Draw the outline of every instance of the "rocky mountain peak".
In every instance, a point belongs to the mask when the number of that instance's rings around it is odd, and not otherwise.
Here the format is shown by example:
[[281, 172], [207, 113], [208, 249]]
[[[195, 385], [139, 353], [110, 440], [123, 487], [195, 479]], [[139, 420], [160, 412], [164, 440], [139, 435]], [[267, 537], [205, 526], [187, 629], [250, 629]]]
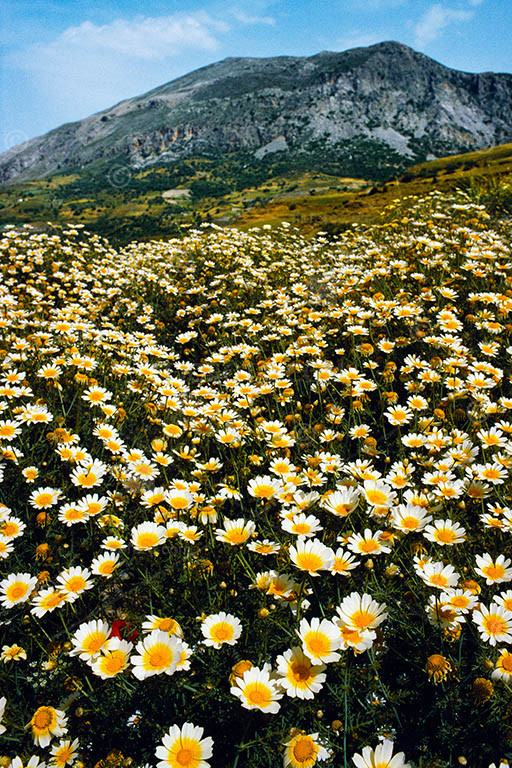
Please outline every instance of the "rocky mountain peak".
[[27, 180], [103, 164], [122, 163], [138, 168], [206, 153], [249, 151], [257, 159], [271, 152], [294, 154], [307, 152], [312, 143], [323, 142], [328, 148], [349, 151], [351, 142], [369, 141], [414, 161], [487, 147], [512, 141], [512, 75], [489, 73], [477, 74], [455, 71], [400, 43], [387, 41], [367, 47], [356, 48], [341, 53], [324, 51], [309, 57], [229, 58], [201, 68], [80, 121], [66, 124], [0, 155], [0, 182]]

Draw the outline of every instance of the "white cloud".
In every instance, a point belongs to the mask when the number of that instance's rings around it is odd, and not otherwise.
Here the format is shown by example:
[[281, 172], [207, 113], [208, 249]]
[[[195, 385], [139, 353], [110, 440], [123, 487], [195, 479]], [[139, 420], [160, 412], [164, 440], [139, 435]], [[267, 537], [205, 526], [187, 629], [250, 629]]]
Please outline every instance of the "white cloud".
[[415, 42], [417, 46], [421, 48], [439, 37], [450, 24], [469, 21], [473, 15], [473, 11], [447, 8], [440, 4], [435, 4], [426, 12], [417, 24], [415, 28]]
[[274, 18], [270, 16], [259, 16], [246, 14], [244, 11], [239, 10], [235, 10], [231, 12], [235, 19], [241, 23], [250, 25], [254, 24], [259, 25], [264, 25], [275, 26], [276, 22]]
[[73, 120], [107, 107], [124, 98], [135, 95], [184, 73], [183, 62], [199, 52], [215, 52], [220, 46], [220, 37], [230, 29], [229, 25], [203, 12], [156, 17], [139, 16], [132, 19], [118, 19], [102, 26], [87, 21], [67, 29], [47, 44], [35, 44], [10, 56], [9, 63], [24, 71], [32, 81], [34, 89], [48, 101], [48, 111], [59, 115], [58, 119]]

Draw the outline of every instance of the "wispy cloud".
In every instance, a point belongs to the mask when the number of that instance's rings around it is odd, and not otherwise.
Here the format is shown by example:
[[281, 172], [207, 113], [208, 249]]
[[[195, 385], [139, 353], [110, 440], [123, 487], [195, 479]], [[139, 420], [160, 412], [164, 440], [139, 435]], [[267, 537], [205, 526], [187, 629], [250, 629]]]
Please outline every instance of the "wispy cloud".
[[359, 47], [364, 47], [378, 43], [384, 40], [382, 31], [370, 32], [354, 31], [344, 36], [336, 39], [335, 44], [336, 50], [343, 51]]
[[[436, 39], [451, 25], [463, 22], [468, 22], [473, 17], [474, 11], [469, 10], [449, 8], [439, 4], [435, 4], [429, 8], [416, 25], [415, 30], [415, 45], [421, 48]], [[474, 5], [480, 0], [473, 0], [472, 5]]]
[[[58, 109], [61, 114], [69, 112], [72, 120], [103, 108], [180, 74], [180, 58], [196, 52], [213, 52], [220, 48], [222, 35], [228, 32], [230, 25], [203, 12], [157, 17], [138, 16], [132, 19], [117, 19], [105, 25], [98, 25], [88, 21], [68, 28], [48, 43], [32, 45], [8, 56], [9, 64], [22, 70], [28, 75], [37, 91], [47, 99], [50, 110]], [[163, 70], [168, 77], [162, 77]]]
[[383, 9], [396, 8], [406, 4], [408, 0], [351, 0], [350, 5], [351, 7], [360, 11], [368, 11], [372, 12]]
[[254, 15], [248, 14], [243, 11], [239, 10], [232, 10], [231, 12], [235, 19], [240, 22], [244, 24], [253, 25], [262, 25], [275, 26], [276, 22], [275, 18], [271, 16], [264, 16]]

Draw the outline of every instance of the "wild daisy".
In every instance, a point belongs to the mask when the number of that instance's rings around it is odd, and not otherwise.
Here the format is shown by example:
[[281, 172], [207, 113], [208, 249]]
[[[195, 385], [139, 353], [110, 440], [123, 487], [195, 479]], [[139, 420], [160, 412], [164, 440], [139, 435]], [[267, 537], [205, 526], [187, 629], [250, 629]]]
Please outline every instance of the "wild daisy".
[[491, 603], [488, 609], [483, 603], [478, 608], [473, 611], [472, 617], [478, 628], [483, 640], [494, 646], [499, 642], [503, 642], [512, 643], [512, 612], [505, 609], [499, 605]]
[[404, 752], [397, 753], [393, 757], [394, 743], [386, 738], [382, 743], [377, 746], [374, 750], [367, 746], [363, 748], [362, 754], [354, 754], [352, 760], [357, 768], [411, 768], [410, 764], [405, 763]]
[[132, 643], [126, 641], [120, 638], [114, 637], [109, 638], [101, 650], [101, 654], [92, 661], [90, 665], [94, 674], [103, 679], [108, 679], [116, 676], [126, 669], [128, 665], [131, 651], [133, 647]]
[[137, 643], [136, 651], [139, 655], [131, 657], [132, 669], [133, 674], [140, 680], [159, 674], [173, 675], [176, 670], [181, 654], [181, 641], [161, 630], [154, 630]]
[[294, 515], [292, 519], [284, 518], [281, 523], [283, 530], [295, 535], [305, 537], [311, 537], [323, 529], [318, 519], [313, 515], [307, 515], [303, 512], [298, 514]]
[[66, 596], [67, 602], [73, 602], [79, 597], [81, 593], [93, 587], [94, 583], [90, 578], [91, 574], [89, 570], [80, 566], [73, 566], [61, 572], [57, 577], [57, 581], [59, 588]]
[[276, 493], [280, 490], [282, 484], [280, 480], [267, 476], [259, 476], [249, 480], [247, 490], [250, 495], [258, 499], [267, 500], [274, 497]]
[[70, 478], [72, 483], [78, 487], [91, 488], [101, 484], [108, 469], [107, 465], [95, 458], [91, 463], [83, 464], [72, 471]]
[[385, 541], [382, 530], [374, 533], [369, 529], [365, 529], [363, 535], [356, 533], [351, 535], [347, 542], [347, 547], [356, 554], [365, 555], [377, 555], [390, 552], [391, 548], [384, 543]]
[[333, 492], [332, 494], [324, 496], [320, 502], [321, 507], [332, 514], [338, 517], [345, 517], [358, 506], [360, 494], [358, 489], [351, 487], [344, 487]]
[[2, 646], [2, 650], [0, 654], [0, 660], [4, 662], [4, 664], [12, 661], [16, 661], [23, 660], [27, 659], [27, 654], [24, 648], [15, 644], [10, 646], [6, 645]]
[[233, 546], [244, 544], [251, 536], [255, 531], [255, 526], [254, 522], [240, 518], [236, 520], [231, 520], [228, 518], [224, 518], [224, 528], [216, 529], [215, 538], [219, 541], [227, 543]]
[[60, 499], [62, 494], [60, 490], [52, 488], [47, 487], [43, 488], [39, 488], [30, 493], [29, 502], [35, 509], [44, 509], [55, 505]]
[[29, 724], [31, 728], [35, 744], [42, 748], [48, 747], [52, 738], [61, 736], [65, 734], [67, 730], [67, 717], [63, 712], [50, 706], [41, 706], [36, 711], [31, 719]]
[[449, 546], [463, 542], [466, 537], [466, 532], [464, 528], [457, 523], [450, 520], [435, 520], [432, 525], [426, 525], [423, 531], [423, 536], [429, 540], [437, 543], [441, 545], [447, 545]]
[[83, 661], [91, 661], [99, 654], [107, 641], [110, 633], [110, 628], [108, 624], [100, 620], [94, 620], [81, 624], [78, 628], [71, 640], [73, 647], [70, 653], [71, 656], [78, 655]]
[[339, 630], [334, 624], [326, 619], [312, 618], [310, 623], [305, 619], [301, 620], [297, 633], [301, 641], [304, 654], [310, 659], [313, 664], [325, 664], [334, 662], [340, 660], [340, 654], [337, 652], [341, 644]]
[[231, 645], [235, 645], [242, 632], [242, 625], [239, 619], [231, 615], [224, 612], [208, 616], [201, 624], [201, 630], [205, 639], [204, 638], [203, 644], [218, 649], [224, 644]]
[[331, 757], [331, 753], [320, 743], [318, 733], [307, 734], [303, 732], [297, 732], [288, 741], [283, 742], [285, 749], [283, 757], [283, 762], [284, 768], [311, 768], [319, 761], [327, 760]]
[[6, 578], [0, 581], [0, 602], [4, 608], [11, 608], [20, 603], [28, 601], [31, 593], [34, 589], [37, 583], [37, 577], [33, 577], [27, 573], [13, 573]]
[[169, 617], [161, 617], [154, 615], [148, 615], [146, 619], [142, 624], [142, 629], [147, 632], [150, 632], [157, 629], [166, 632], [170, 635], [174, 635], [181, 639], [183, 636], [183, 630], [177, 621]]
[[213, 740], [209, 737], [203, 739], [204, 728], [185, 722], [181, 728], [177, 725], [172, 726], [162, 740], [162, 744], [157, 747], [155, 754], [158, 759], [157, 768], [209, 768], [208, 758], [212, 757], [213, 747]]
[[392, 509], [390, 524], [395, 528], [406, 533], [423, 530], [428, 523], [432, 520], [432, 516], [428, 514], [424, 508], [409, 503], [407, 504], [400, 504]]
[[111, 577], [115, 569], [119, 567], [119, 555], [116, 553], [112, 554], [101, 554], [92, 560], [90, 568], [92, 574], [109, 578]]
[[342, 575], [348, 577], [350, 576], [350, 571], [356, 568], [361, 562], [355, 558], [354, 555], [347, 552], [342, 548], [338, 548], [334, 553], [334, 561], [331, 568], [331, 575]]
[[488, 585], [495, 583], [507, 582], [512, 580], [512, 568], [508, 567], [512, 564], [512, 561], [502, 554], [494, 559], [487, 553], [475, 556], [477, 566], [475, 572], [484, 577]]
[[323, 673], [326, 668], [325, 664], [314, 665], [309, 657], [305, 655], [301, 647], [296, 646], [276, 658], [276, 671], [278, 676], [278, 683], [289, 697], [304, 699], [313, 699], [316, 693], [321, 689], [326, 677]]
[[494, 679], [498, 679], [508, 684], [512, 679], [512, 652], [505, 649], [499, 649], [500, 656], [496, 661], [494, 670], [490, 676]]
[[67, 504], [62, 505], [59, 510], [58, 519], [68, 527], [76, 524], [83, 523], [88, 519], [88, 515], [82, 506], [78, 503]]
[[449, 564], [445, 566], [443, 563], [433, 562], [426, 562], [422, 568], [415, 569], [418, 574], [427, 585], [440, 589], [445, 589], [449, 587], [455, 587], [459, 579], [459, 574], [455, 572], [455, 569]]
[[391, 486], [385, 483], [381, 480], [365, 480], [363, 486], [362, 492], [368, 504], [373, 507], [391, 507], [396, 499], [396, 493]]
[[266, 555], [277, 554], [281, 549], [280, 545], [276, 542], [272, 541], [268, 539], [258, 540], [250, 542], [246, 545], [248, 549], [262, 555]]
[[279, 690], [275, 681], [271, 679], [268, 664], [262, 669], [254, 666], [250, 669], [246, 670], [241, 678], [236, 678], [235, 684], [230, 689], [231, 694], [239, 698], [243, 708], [251, 710], [258, 710], [262, 712], [276, 714], [280, 707], [279, 701], [283, 695]]
[[131, 543], [135, 550], [140, 551], [146, 551], [151, 550], [165, 542], [165, 528], [150, 521], [146, 521], [132, 528], [131, 535]]
[[76, 738], [75, 740], [60, 740], [58, 744], [52, 746], [50, 750], [51, 758], [49, 765], [52, 768], [65, 768], [65, 766], [74, 763], [78, 755], [79, 742]]
[[7, 540], [12, 540], [22, 536], [25, 530], [26, 526], [20, 519], [12, 515], [6, 515], [0, 522], [0, 538]]
[[369, 594], [365, 593], [353, 592], [344, 598], [336, 610], [339, 618], [343, 624], [358, 630], [370, 630], [375, 628], [381, 624], [387, 617], [386, 608], [385, 604], [376, 602]]
[[39, 592], [32, 600], [31, 605], [31, 612], [39, 618], [50, 612], [52, 612], [57, 608], [61, 607], [67, 601], [67, 597], [66, 593], [53, 587], [50, 587]]
[[319, 571], [324, 570], [330, 570], [334, 562], [334, 554], [333, 550], [325, 546], [319, 539], [305, 539], [299, 538], [296, 545], [289, 548], [289, 553], [291, 561], [297, 568], [308, 572], [313, 576], [319, 576]]

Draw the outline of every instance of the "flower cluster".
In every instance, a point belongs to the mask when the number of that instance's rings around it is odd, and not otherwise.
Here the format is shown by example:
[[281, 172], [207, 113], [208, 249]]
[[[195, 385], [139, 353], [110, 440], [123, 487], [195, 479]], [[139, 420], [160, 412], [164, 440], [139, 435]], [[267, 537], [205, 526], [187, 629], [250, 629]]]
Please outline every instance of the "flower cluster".
[[[381, 225], [354, 228], [332, 241], [324, 233], [309, 241], [283, 225], [272, 231], [192, 230], [180, 240], [133, 244], [119, 252], [77, 227], [44, 233], [7, 227], [0, 242], [2, 313], [0, 317], [0, 560], [0, 613], [5, 632], [0, 668], [2, 728], [8, 731], [11, 765], [94, 766], [115, 748], [137, 765], [179, 766], [276, 765], [276, 750], [285, 766], [309, 768], [319, 762], [405, 768], [405, 760], [450, 759], [462, 746], [479, 767], [507, 753], [508, 685], [512, 676], [512, 494], [512, 339], [512, 263], [507, 225], [493, 226], [477, 204], [436, 194], [404, 202], [404, 211], [386, 211]], [[403, 728], [411, 711], [417, 712], [418, 736], [413, 745]]]

